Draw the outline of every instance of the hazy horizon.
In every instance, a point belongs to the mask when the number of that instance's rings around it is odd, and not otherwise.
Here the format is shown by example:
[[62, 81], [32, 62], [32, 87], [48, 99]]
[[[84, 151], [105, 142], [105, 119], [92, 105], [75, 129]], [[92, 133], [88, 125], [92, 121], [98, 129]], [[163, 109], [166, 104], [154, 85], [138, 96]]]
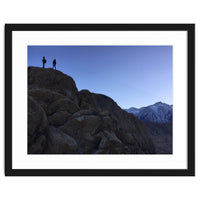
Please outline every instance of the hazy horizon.
[[138, 108], [148, 106], [160, 101], [169, 105], [173, 104], [173, 97], [172, 93], [173, 89], [172, 80], [172, 46], [28, 46], [28, 66], [35, 66], [42, 67], [42, 58], [44, 55], [47, 61], [45, 68], [51, 68], [53, 59], [55, 58], [57, 62], [57, 70], [61, 71], [73, 78], [79, 91], [83, 89], [87, 89], [91, 92], [103, 94], [111, 98], [122, 108], [128, 108], [133, 107]]

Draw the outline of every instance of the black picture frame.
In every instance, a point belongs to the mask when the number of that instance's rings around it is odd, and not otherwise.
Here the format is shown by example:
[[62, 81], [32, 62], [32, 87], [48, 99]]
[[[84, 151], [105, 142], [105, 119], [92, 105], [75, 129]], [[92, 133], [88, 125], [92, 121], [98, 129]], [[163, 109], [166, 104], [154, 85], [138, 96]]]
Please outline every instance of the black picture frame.
[[[195, 174], [195, 24], [5, 24], [5, 175], [8, 176], [194, 176]], [[188, 114], [187, 119], [188, 126], [187, 131], [187, 169], [13, 169], [12, 166], [12, 99], [12, 44], [12, 35], [13, 31], [187, 31], [187, 80], [188, 78], [187, 87], [187, 110]]]

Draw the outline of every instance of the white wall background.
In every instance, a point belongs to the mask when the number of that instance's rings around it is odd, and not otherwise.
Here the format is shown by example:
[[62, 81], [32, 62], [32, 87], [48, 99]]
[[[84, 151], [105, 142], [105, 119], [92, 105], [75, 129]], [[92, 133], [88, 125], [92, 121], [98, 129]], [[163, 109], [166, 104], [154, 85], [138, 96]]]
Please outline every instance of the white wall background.
[[183, 199], [200, 199], [199, 187], [200, 183], [200, 161], [199, 157], [200, 149], [199, 135], [200, 129], [199, 123], [200, 117], [200, 104], [196, 104], [196, 177], [4, 177], [4, 100], [3, 96], [4, 88], [4, 24], [7, 23], [196, 23], [196, 102], [200, 102], [200, 80], [198, 80], [200, 71], [198, 68], [199, 60], [198, 55], [200, 52], [200, 41], [198, 37], [200, 34], [200, 18], [198, 0], [170, 0], [166, 1], [154, 0], [125, 0], [121, 1], [117, 0], [103, 0], [99, 1], [89, 0], [60, 0], [54, 1], [48, 0], [36, 0], [32, 1], [18, 0], [2, 0], [0, 4], [0, 42], [1, 82], [0, 86], [1, 92], [1, 98], [0, 111], [1, 109], [0, 122], [1, 131], [0, 138], [0, 198], [4, 200], [18, 199], [25, 200], [46, 199], [50, 200], [59, 199], [93, 199], [97, 200], [101, 199], [151, 199], [156, 200]]

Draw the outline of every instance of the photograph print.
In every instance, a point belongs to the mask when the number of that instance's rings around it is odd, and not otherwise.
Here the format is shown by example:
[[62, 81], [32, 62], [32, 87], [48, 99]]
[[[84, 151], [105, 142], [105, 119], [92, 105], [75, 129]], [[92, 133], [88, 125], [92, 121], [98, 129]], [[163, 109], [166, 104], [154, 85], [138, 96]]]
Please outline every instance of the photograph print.
[[27, 49], [28, 93], [28, 148], [27, 150], [28, 154], [173, 154], [173, 45], [62, 45], [55, 46], [47, 45], [28, 45]]
[[5, 24], [5, 31], [5, 176], [12, 176], [167, 176], [195, 176], [195, 92], [194, 88], [195, 82], [195, 24], [189, 24]]

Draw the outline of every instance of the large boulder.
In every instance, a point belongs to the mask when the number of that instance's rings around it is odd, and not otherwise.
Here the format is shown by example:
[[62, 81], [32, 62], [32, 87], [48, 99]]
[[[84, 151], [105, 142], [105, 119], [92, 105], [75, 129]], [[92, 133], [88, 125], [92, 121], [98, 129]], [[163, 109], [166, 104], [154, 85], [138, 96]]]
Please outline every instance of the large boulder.
[[101, 123], [101, 119], [99, 116], [91, 115], [80, 115], [82, 116], [75, 117], [67, 121], [64, 125], [60, 127], [60, 131], [61, 130], [75, 139], [79, 145], [79, 149], [80, 153], [92, 153], [94, 150], [100, 139], [99, 137], [95, 135], [95, 133]]
[[77, 153], [78, 146], [76, 142], [73, 138], [68, 135], [64, 133], [60, 130], [56, 128], [53, 126], [48, 126], [47, 129], [46, 134], [47, 139], [47, 143], [45, 151], [45, 153], [49, 153], [54, 154], [54, 153], [63, 154], [68, 153], [70, 154]]
[[50, 116], [48, 118], [49, 124], [58, 127], [56, 126], [60, 126], [64, 124], [71, 115], [68, 111], [59, 111], [57, 112], [56, 112]]
[[44, 135], [43, 135], [48, 124], [48, 122], [46, 114], [42, 107], [31, 97], [29, 95], [28, 100], [28, 151], [29, 153], [33, 153], [42, 152], [44, 147], [45, 137]]
[[47, 89], [41, 88], [29, 88], [28, 95], [29, 96], [33, 98], [44, 110], [48, 115], [48, 107], [55, 101], [57, 101], [63, 98], [67, 98], [65, 96], [61, 94]]
[[74, 113], [78, 111], [79, 110], [79, 106], [76, 105], [76, 103], [68, 98], [61, 98], [63, 99], [58, 99], [58, 100], [53, 102], [53, 103], [49, 105], [48, 109], [47, 113], [48, 111], [48, 115], [50, 115], [56, 112], [62, 111], [66, 111], [70, 113]]
[[29, 67], [28, 70], [28, 85], [29, 89], [38, 88], [43, 89], [41, 88], [46, 89], [62, 94], [72, 100], [76, 103], [78, 103], [78, 91], [74, 81], [71, 77], [66, 75], [59, 71], [49, 68], [45, 69], [37, 67]]
[[105, 131], [100, 133], [102, 135], [101, 140], [99, 144], [98, 149], [96, 153], [103, 154], [107, 153], [112, 154], [116, 154], [125, 153], [124, 149], [125, 145], [122, 142], [116, 135], [114, 132], [110, 131]]

